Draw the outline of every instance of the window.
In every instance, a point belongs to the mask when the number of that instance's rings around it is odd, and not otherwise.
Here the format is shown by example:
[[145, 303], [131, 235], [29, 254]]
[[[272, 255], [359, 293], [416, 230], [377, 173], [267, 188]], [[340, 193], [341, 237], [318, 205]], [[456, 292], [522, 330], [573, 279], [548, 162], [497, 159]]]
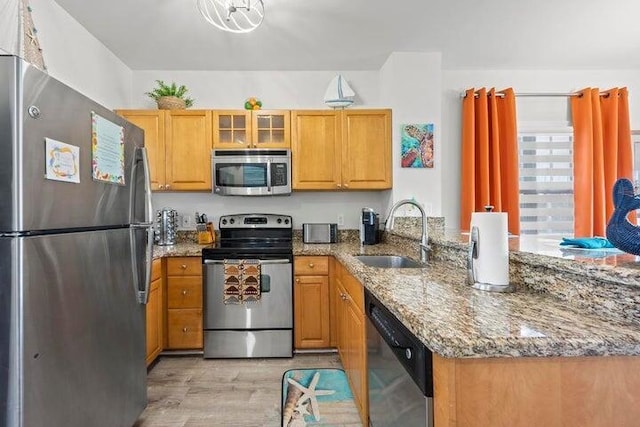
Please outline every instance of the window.
[[[542, 235], [564, 237], [573, 235], [573, 172], [572, 153], [573, 136], [571, 128], [562, 131], [544, 132], [522, 132], [518, 134], [520, 186], [520, 215], [521, 235]], [[634, 165], [634, 172], [633, 176], [636, 194], [640, 192], [640, 131], [632, 131]], [[637, 213], [640, 224], [640, 209]]]
[[520, 217], [521, 235], [538, 235], [573, 236], [573, 178], [572, 147], [573, 137], [571, 129], [560, 132], [524, 132], [518, 134], [519, 154], [520, 192]]

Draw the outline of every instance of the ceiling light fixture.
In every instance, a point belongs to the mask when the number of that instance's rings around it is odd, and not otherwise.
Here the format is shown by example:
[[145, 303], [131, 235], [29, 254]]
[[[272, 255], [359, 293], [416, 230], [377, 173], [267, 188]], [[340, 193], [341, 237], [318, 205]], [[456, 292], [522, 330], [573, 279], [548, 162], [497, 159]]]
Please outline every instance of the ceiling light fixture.
[[262, 0], [197, 0], [199, 11], [209, 23], [222, 30], [234, 33], [248, 33], [259, 27], [264, 18], [264, 6]]

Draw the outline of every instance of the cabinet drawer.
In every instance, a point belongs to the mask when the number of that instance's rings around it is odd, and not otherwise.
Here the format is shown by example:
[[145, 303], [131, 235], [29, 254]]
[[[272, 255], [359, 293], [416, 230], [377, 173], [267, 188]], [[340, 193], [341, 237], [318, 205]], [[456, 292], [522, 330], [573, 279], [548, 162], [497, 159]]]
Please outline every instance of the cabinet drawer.
[[202, 313], [202, 309], [168, 309], [168, 347], [171, 349], [194, 349], [203, 347]]
[[167, 276], [185, 276], [189, 275], [196, 276], [202, 276], [202, 263], [200, 257], [172, 257], [167, 259]]
[[167, 306], [169, 309], [176, 308], [202, 308], [202, 278], [198, 277], [172, 277], [168, 279], [167, 286]]
[[329, 275], [329, 256], [299, 256], [294, 258], [294, 275]]
[[151, 281], [153, 281], [161, 278], [162, 272], [162, 263], [161, 259], [156, 259], [152, 261], [152, 266]]

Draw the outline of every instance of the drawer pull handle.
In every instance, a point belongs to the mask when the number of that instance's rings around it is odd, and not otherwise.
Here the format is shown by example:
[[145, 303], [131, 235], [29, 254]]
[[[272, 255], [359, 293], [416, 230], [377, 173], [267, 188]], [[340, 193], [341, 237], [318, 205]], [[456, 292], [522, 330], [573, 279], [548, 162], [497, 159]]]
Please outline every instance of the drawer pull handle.
[[310, 263], [308, 264], [309, 268], [314, 268], [314, 264], [312, 263]]
[[188, 331], [188, 328], [186, 327], [185, 327], [181, 330], [185, 333], [189, 332]]
[[179, 267], [184, 270], [187, 268], [187, 265], [185, 264], [183, 264]]
[[300, 283], [300, 279], [298, 278], [295, 279], [296, 283]]
[[185, 289], [182, 290], [182, 295], [186, 296], [188, 293], [189, 292]]

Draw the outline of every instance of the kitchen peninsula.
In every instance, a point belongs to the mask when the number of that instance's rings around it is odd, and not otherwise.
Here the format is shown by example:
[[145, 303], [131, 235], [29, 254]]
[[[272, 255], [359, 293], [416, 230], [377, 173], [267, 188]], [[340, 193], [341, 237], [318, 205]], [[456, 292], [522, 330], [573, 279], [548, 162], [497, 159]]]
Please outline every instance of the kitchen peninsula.
[[[464, 256], [466, 245], [462, 241], [434, 236], [432, 257], [426, 269], [383, 269], [368, 267], [354, 258], [354, 254], [401, 254], [415, 258], [419, 241], [394, 234], [384, 244], [362, 247], [356, 243], [318, 244], [294, 243], [295, 256], [330, 256], [377, 298], [434, 353], [433, 364], [435, 414], [436, 426], [529, 425], [532, 419], [539, 425], [633, 425], [640, 415], [640, 324], [637, 311], [640, 292], [640, 269], [624, 254], [618, 259], [627, 261], [623, 267], [614, 267], [580, 258], [570, 260], [516, 251], [511, 254], [511, 272], [518, 289], [514, 294], [494, 294], [472, 289], [465, 284]], [[192, 245], [178, 246], [165, 252], [169, 257], [195, 254]]]

